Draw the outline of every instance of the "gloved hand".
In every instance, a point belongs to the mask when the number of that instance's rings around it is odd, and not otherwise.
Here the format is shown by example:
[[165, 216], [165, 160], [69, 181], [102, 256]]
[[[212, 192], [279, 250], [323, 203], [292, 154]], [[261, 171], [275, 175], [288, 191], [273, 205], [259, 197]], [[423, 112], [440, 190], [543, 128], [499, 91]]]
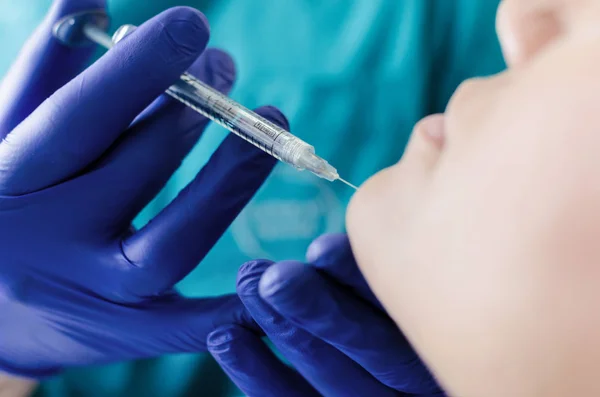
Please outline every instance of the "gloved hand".
[[308, 250], [307, 258], [310, 265], [292, 261], [276, 263], [261, 261], [246, 263], [239, 271], [237, 291], [245, 306], [279, 351], [296, 368], [297, 372], [282, 363], [262, 341], [258, 333], [240, 323], [221, 326], [208, 336], [208, 349], [240, 389], [249, 396], [344, 396], [444, 396], [442, 392], [411, 346], [384, 311], [360, 273], [345, 235], [328, 235], [317, 239]]
[[[56, 1], [47, 19], [32, 38], [0, 90], [0, 342], [0, 371], [35, 378], [51, 375], [61, 368], [204, 350], [208, 333], [221, 323], [251, 322], [237, 296], [206, 299], [186, 299], [172, 288], [197, 265], [268, 176], [276, 161], [236, 136], [228, 136], [197, 177], [170, 206], [139, 231], [131, 229], [131, 221], [161, 189], [206, 128], [207, 120], [172, 100], [159, 96], [187, 69], [224, 93], [230, 89], [235, 75], [232, 60], [222, 50], [204, 50], [209, 37], [208, 23], [200, 13], [187, 8], [171, 9], [143, 25], [83, 73], [74, 78], [90, 54], [90, 50], [64, 48], [50, 36], [53, 22], [68, 13], [105, 6], [101, 0]], [[287, 128], [286, 120], [276, 109], [262, 108], [260, 114]]]

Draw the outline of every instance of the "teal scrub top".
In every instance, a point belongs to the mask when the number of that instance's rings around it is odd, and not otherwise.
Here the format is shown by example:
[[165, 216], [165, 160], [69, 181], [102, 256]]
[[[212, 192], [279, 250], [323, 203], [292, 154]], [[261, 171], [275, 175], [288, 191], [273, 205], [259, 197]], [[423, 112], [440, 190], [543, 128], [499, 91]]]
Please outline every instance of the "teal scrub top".
[[[232, 97], [249, 107], [270, 104], [280, 107], [290, 119], [292, 131], [311, 144], [349, 181], [360, 184], [371, 175], [399, 159], [415, 122], [426, 115], [443, 111], [453, 91], [466, 78], [500, 72], [504, 66], [494, 28], [495, 13], [499, 0], [476, 1], [472, 0], [211, 0], [108, 0], [114, 26], [126, 23], [139, 24], [170, 6], [189, 5], [204, 11], [211, 22], [211, 45], [227, 49], [236, 59], [239, 76]], [[196, 270], [179, 285], [181, 292], [191, 296], [207, 296], [233, 292], [237, 270], [242, 263], [257, 257], [273, 259], [302, 259], [308, 243], [319, 234], [343, 231], [345, 206], [353, 191], [339, 183], [330, 183], [280, 164], [254, 199]], [[220, 397], [241, 395], [207, 354], [173, 356], [92, 368], [72, 369], [54, 379], [43, 382], [37, 396], [63, 396], [199, 396]], [[5, 72], [28, 35], [40, 21], [51, 1], [45, 0], [26, 1], [0, 0], [0, 42], [3, 50], [0, 56], [0, 74]], [[193, 178], [226, 134], [222, 128], [212, 126], [163, 191], [138, 217], [137, 226], [144, 224], [166, 205]]]

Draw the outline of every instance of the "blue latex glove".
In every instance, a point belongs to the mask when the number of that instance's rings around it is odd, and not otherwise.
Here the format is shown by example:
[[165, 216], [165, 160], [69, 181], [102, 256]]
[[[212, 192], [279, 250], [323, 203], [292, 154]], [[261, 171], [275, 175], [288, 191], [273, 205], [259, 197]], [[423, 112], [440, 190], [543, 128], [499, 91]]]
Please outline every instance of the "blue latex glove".
[[316, 240], [308, 250], [307, 258], [311, 265], [291, 261], [276, 263], [261, 261], [247, 263], [240, 269], [237, 288], [239, 296], [256, 321], [280, 352], [296, 368], [297, 372], [279, 361], [256, 332], [239, 324], [221, 326], [208, 336], [208, 349], [234, 382], [250, 397], [301, 396], [443, 396], [442, 392], [411, 346], [381, 307], [360, 273], [345, 235], [328, 235]]
[[[88, 69], [74, 78], [91, 54], [90, 50], [64, 48], [50, 37], [53, 22], [67, 13], [105, 6], [101, 0], [56, 1], [47, 19], [30, 41], [0, 91], [0, 371], [27, 377], [42, 377], [53, 374], [61, 368], [205, 350], [207, 334], [219, 324], [251, 321], [237, 296], [203, 299], [186, 299], [172, 288], [198, 264], [270, 173], [275, 160], [234, 135], [228, 136], [195, 180], [163, 212], [138, 232], [130, 227], [132, 219], [158, 193], [194, 145], [209, 121], [161, 94], [187, 69], [222, 92], [230, 90], [235, 74], [231, 58], [220, 50], [204, 50], [210, 34], [204, 15], [187, 8], [174, 8], [147, 22]], [[279, 111], [269, 107], [258, 110], [262, 115], [287, 128], [287, 122]]]

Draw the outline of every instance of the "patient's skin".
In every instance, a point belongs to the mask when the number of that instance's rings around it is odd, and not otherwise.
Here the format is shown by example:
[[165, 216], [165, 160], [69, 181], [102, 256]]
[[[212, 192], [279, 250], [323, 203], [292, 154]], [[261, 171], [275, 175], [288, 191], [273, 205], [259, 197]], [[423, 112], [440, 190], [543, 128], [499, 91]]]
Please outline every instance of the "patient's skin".
[[11, 376], [0, 373], [0, 397], [22, 397], [29, 396], [34, 390], [36, 383], [35, 381], [30, 380]]
[[463, 397], [600, 396], [600, 142], [600, 0], [505, 0], [499, 13], [498, 28], [510, 70], [492, 78], [467, 82], [457, 91], [444, 116], [431, 117], [418, 124], [405, 155], [398, 164], [376, 175], [361, 188], [351, 203], [348, 218], [349, 233], [360, 265], [376, 294], [451, 395]]

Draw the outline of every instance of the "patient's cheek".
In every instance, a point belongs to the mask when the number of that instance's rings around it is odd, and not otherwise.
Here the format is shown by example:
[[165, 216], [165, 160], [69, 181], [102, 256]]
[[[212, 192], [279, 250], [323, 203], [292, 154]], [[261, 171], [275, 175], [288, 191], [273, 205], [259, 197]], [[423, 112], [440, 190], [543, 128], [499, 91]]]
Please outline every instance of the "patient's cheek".
[[403, 194], [405, 183], [398, 177], [398, 167], [394, 166], [378, 173], [361, 186], [350, 202], [347, 213], [347, 229], [354, 253], [363, 273], [367, 279], [378, 273], [385, 260], [385, 256], [390, 254], [390, 249], [381, 249], [386, 246], [390, 240], [396, 240], [402, 232], [399, 226], [403, 223], [399, 220], [404, 217], [405, 209], [414, 205], [407, 202], [409, 195]]
[[[438, 156], [438, 144], [443, 145], [443, 134], [427, 138], [422, 136], [418, 139], [421, 143], [419, 148], [412, 147], [412, 156], [410, 160], [406, 158], [394, 165], [377, 173], [361, 186], [350, 202], [347, 212], [347, 229], [353, 248], [354, 253], [365, 273], [376, 269], [395, 252], [388, 247], [397, 247], [397, 243], [405, 238], [411, 224], [415, 221], [418, 216], [429, 177]], [[426, 142], [430, 138], [433, 142]]]
[[367, 231], [373, 228], [372, 222], [374, 214], [378, 209], [377, 197], [382, 187], [381, 178], [381, 174], [377, 174], [370, 178], [367, 182], [360, 186], [359, 190], [353, 196], [348, 206], [346, 220], [349, 237], [354, 240], [355, 247], [359, 249], [362, 245], [362, 238], [369, 234]]
[[385, 188], [384, 183], [386, 178], [384, 172], [380, 172], [363, 184], [352, 198], [348, 207], [346, 217], [347, 229], [354, 253], [358, 260], [364, 264], [372, 262], [372, 254], [369, 249], [370, 241], [375, 238], [380, 227], [377, 220], [380, 216], [382, 204], [378, 198], [382, 196], [382, 192]]

